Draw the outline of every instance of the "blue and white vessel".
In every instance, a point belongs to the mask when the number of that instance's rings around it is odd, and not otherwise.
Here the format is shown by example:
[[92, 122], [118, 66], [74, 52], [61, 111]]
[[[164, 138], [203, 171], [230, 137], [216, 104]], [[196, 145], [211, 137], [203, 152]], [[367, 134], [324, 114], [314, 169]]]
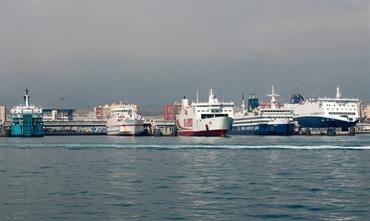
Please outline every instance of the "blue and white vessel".
[[44, 136], [43, 121], [43, 108], [30, 104], [30, 97], [28, 93], [28, 89], [26, 88], [24, 98], [24, 104], [13, 107], [10, 111], [9, 115], [11, 122], [9, 134], [10, 136], [27, 137], [36, 137]]
[[295, 127], [295, 123], [293, 120], [293, 110], [283, 108], [279, 107], [277, 100], [278, 94], [276, 94], [273, 85], [272, 87], [272, 92], [269, 96], [271, 97], [270, 107], [264, 108], [259, 105], [258, 99], [254, 97], [250, 97], [248, 100], [248, 110], [245, 110], [244, 97], [243, 98], [242, 110], [234, 114], [234, 119], [232, 129], [229, 134], [232, 135], [293, 135]]
[[294, 112], [294, 119], [298, 122], [300, 129], [305, 128], [317, 128], [324, 129], [335, 128], [339, 128], [343, 131], [348, 131], [355, 126], [358, 122], [360, 118], [359, 108], [360, 104], [360, 100], [356, 98], [342, 98], [341, 95], [340, 89], [341, 88], [337, 87], [336, 96], [335, 98], [328, 98], [326, 97], [322, 98], [305, 100], [304, 97], [298, 94], [292, 96], [290, 104], [283, 105], [293, 110]]

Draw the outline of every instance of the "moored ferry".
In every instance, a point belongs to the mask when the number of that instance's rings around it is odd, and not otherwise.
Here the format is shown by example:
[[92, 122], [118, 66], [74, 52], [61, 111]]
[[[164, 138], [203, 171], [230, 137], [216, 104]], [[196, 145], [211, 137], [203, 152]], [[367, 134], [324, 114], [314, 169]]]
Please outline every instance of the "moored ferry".
[[24, 104], [16, 106], [10, 109], [9, 115], [11, 122], [9, 133], [10, 136], [27, 137], [37, 137], [44, 136], [43, 119], [43, 108], [30, 104], [30, 97], [28, 93], [28, 89], [26, 88], [24, 98]]
[[138, 109], [137, 105], [133, 104], [128, 104], [120, 103], [118, 104], [112, 104], [110, 107], [110, 116], [107, 121], [107, 135], [124, 136], [133, 136], [144, 135], [145, 133], [144, 121], [143, 117], [138, 114]]
[[272, 85], [272, 92], [270, 96], [271, 100], [269, 106], [270, 107], [260, 107], [258, 98], [253, 96], [248, 99], [248, 108], [249, 109], [245, 110], [244, 97], [243, 95], [243, 99], [241, 111], [235, 113], [234, 118], [232, 130], [228, 133], [231, 135], [293, 135], [295, 127], [295, 123], [293, 120], [293, 110], [283, 108], [278, 104], [277, 99], [279, 95], [275, 93], [274, 87]]
[[178, 135], [183, 136], [226, 136], [228, 131], [232, 128], [233, 106], [234, 106], [233, 102], [220, 102], [211, 89], [209, 92], [208, 102], [199, 102], [197, 94], [197, 101], [190, 104], [189, 103], [188, 99], [184, 97], [181, 102], [181, 107], [180, 112], [176, 116], [176, 123], [178, 130]]
[[286, 107], [294, 111], [294, 118], [298, 123], [300, 128], [339, 128], [343, 131], [348, 131], [356, 125], [359, 121], [360, 117], [359, 108], [360, 104], [360, 100], [356, 98], [342, 98], [339, 86], [337, 87], [336, 96], [335, 98], [328, 98], [326, 97], [322, 98], [305, 100], [304, 97], [298, 94], [292, 96], [291, 103], [289, 104], [285, 104]]

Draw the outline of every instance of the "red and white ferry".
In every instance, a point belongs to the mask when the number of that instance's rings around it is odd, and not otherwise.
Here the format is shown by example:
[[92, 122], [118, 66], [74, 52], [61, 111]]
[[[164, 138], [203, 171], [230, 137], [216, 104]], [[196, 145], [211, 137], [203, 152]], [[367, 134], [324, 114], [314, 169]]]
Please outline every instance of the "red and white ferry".
[[185, 136], [226, 136], [227, 132], [232, 128], [233, 116], [233, 112], [234, 102], [220, 102], [216, 97], [211, 89], [209, 93], [209, 97], [208, 102], [199, 102], [197, 94], [197, 102], [192, 102], [189, 106], [189, 101], [185, 97], [182, 99], [180, 112], [176, 116], [176, 123], [178, 130], [178, 135]]

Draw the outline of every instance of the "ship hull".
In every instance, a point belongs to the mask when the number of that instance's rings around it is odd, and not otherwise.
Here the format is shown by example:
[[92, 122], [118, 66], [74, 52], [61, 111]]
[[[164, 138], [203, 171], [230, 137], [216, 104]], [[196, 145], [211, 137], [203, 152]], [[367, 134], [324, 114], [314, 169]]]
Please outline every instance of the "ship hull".
[[225, 137], [227, 135], [227, 131], [229, 130], [225, 130], [221, 129], [222, 130], [218, 130], [200, 131], [182, 130], [178, 132], [178, 135], [183, 136], [196, 136], [217, 137]]
[[340, 119], [331, 118], [322, 116], [299, 116], [294, 119], [299, 123], [300, 128], [341, 128], [343, 132], [344, 131], [347, 131], [358, 123], [358, 120], [352, 121], [348, 121]]
[[293, 135], [294, 131], [294, 124], [259, 124], [257, 125], [249, 125], [237, 126], [233, 126], [233, 128], [229, 133], [229, 135], [267, 135], [282, 136], [286, 136]]
[[114, 136], [136, 136], [145, 135], [145, 133], [144, 120], [128, 120], [118, 121], [112, 120], [107, 122], [107, 135]]
[[[9, 136], [14, 137], [40, 137], [44, 136], [44, 133], [43, 124], [41, 123], [42, 119], [34, 118], [32, 118], [32, 115], [23, 115], [23, 119], [22, 124], [17, 121], [18, 122], [13, 122], [9, 130]], [[38, 123], [34, 123], [35, 121], [36, 120], [40, 121]]]
[[223, 137], [227, 136], [227, 132], [231, 129], [233, 120], [229, 117], [218, 117], [203, 119], [199, 119], [192, 122], [192, 127], [184, 127], [181, 123], [185, 118], [184, 119], [180, 117], [177, 121], [178, 133], [178, 135], [183, 136], [204, 136]]

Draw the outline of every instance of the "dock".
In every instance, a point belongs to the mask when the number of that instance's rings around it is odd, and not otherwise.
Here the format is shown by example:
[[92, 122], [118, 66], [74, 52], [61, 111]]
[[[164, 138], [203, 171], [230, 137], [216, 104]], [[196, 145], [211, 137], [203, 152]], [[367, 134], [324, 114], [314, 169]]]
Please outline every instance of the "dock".
[[[53, 120], [49, 121], [43, 121], [44, 129], [44, 136], [91, 136], [93, 135], [98, 136], [107, 135], [106, 130], [106, 121], [102, 120], [90, 120], [86, 121], [82, 120]], [[146, 136], [177, 136], [177, 130], [175, 121], [164, 120], [158, 119], [153, 119], [145, 122], [145, 130], [147, 131]], [[7, 121], [4, 126], [0, 127], [0, 136], [8, 136], [9, 127], [11, 123]]]
[[314, 136], [354, 136], [356, 133], [355, 128], [351, 128], [347, 131], [342, 131], [342, 129], [340, 128], [300, 128], [296, 131], [295, 135]]
[[44, 128], [45, 136], [55, 136], [86, 135], [106, 135], [106, 121], [75, 121], [71, 120], [73, 121], [44, 121]]
[[[102, 136], [107, 135], [106, 130], [106, 121], [102, 120], [55, 120], [53, 121], [44, 121], [44, 135], [47, 136]], [[370, 123], [360, 123], [354, 128], [352, 128], [348, 131], [343, 131], [339, 128], [296, 128], [294, 135], [309, 136], [353, 136], [356, 134], [370, 134]], [[165, 136], [177, 136], [177, 129], [175, 120], [152, 119], [145, 121], [145, 130], [147, 131], [146, 136], [154, 136], [158, 137]], [[9, 121], [0, 127], [0, 137], [9, 136], [9, 130], [10, 123]]]
[[370, 134], [370, 122], [362, 122], [358, 123], [355, 127], [356, 133], [359, 134]]
[[154, 120], [150, 120], [149, 122], [151, 126], [151, 135], [156, 136], [177, 136], [177, 129], [176, 124], [174, 120], [168, 120], [156, 119], [152, 119]]

